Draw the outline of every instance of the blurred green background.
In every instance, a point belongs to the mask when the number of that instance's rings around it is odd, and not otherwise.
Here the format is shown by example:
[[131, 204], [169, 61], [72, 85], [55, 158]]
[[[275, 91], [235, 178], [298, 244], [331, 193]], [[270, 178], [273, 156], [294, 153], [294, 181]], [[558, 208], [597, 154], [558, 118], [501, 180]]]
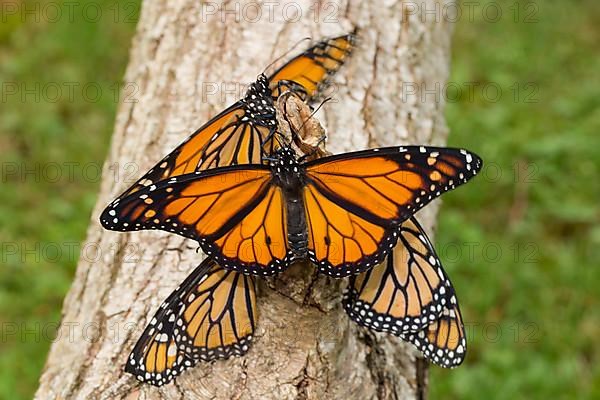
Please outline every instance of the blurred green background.
[[[435, 243], [459, 294], [470, 345], [466, 363], [452, 372], [431, 367], [430, 398], [499, 399], [532, 398], [600, 398], [600, 301], [600, 267], [593, 262], [600, 260], [600, 136], [600, 7], [592, 0], [566, 2], [501, 1], [494, 4], [503, 11], [499, 19], [485, 1], [473, 6], [473, 20], [465, 13], [457, 24], [454, 39], [451, 83], [448, 87], [447, 119], [452, 132], [449, 144], [476, 150], [487, 163], [482, 178], [445, 198]], [[139, 8], [138, 2], [95, 2], [103, 14], [99, 19], [79, 2], [72, 19], [65, 15], [53, 22], [49, 2], [25, 2], [34, 13], [24, 18], [2, 5], [0, 32], [0, 80], [2, 84], [0, 120], [0, 149], [3, 164], [0, 198], [0, 325], [0, 398], [21, 400], [32, 397], [50, 344], [52, 329], [44, 333], [43, 326], [59, 321], [62, 300], [69, 287], [95, 199], [115, 117], [117, 89], [123, 74]], [[50, 18], [35, 19], [35, 7]]]

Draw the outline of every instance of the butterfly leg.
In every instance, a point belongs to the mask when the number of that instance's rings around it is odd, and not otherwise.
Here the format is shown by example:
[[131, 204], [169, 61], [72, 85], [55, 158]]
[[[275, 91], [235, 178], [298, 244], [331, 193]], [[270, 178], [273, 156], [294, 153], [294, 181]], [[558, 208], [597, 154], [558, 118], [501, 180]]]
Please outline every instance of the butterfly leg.
[[278, 132], [277, 127], [273, 127], [269, 132], [265, 138], [265, 139], [261, 141], [261, 151], [263, 156], [262, 159], [263, 160], [271, 161], [267, 158], [274, 153], [276, 148], [281, 147], [287, 147], [287, 144], [282, 140], [282, 136]]

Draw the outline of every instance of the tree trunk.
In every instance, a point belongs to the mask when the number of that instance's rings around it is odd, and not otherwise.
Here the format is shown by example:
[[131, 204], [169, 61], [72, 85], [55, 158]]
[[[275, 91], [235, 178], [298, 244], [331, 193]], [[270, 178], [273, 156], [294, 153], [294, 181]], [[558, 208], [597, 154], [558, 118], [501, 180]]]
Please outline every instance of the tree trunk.
[[[99, 200], [92, 215], [87, 240], [72, 287], [64, 302], [61, 330], [50, 351], [36, 397], [42, 399], [406, 399], [423, 398], [426, 386], [426, 371], [412, 347], [389, 335], [372, 333], [351, 322], [339, 305], [344, 281], [314, 275], [312, 268], [300, 265], [268, 281], [259, 279], [258, 296], [259, 322], [252, 347], [246, 356], [208, 364], [202, 362], [162, 388], [141, 384], [122, 370], [129, 352], [158, 305], [202, 259], [195, 243], [172, 234], [153, 231], [120, 233], [103, 230], [97, 220], [101, 210], [137, 178], [211, 116], [242, 95], [245, 88], [231, 82], [252, 82], [265, 66], [303, 37], [318, 39], [359, 28], [359, 47], [335, 78], [334, 102], [327, 103], [318, 114], [328, 131], [328, 149], [334, 153], [370, 147], [413, 143], [442, 145], [448, 132], [443, 118], [443, 98], [438, 98], [448, 75], [451, 23], [420, 11], [437, 9], [434, 0], [418, 3], [347, 1], [314, 2], [310, 0], [256, 3], [239, 2], [210, 3], [182, 0], [176, 2], [154, 1], [144, 3], [125, 79], [130, 90], [120, 107], [109, 157], [106, 162]], [[425, 228], [432, 228], [436, 206], [432, 205], [418, 215]], [[424, 91], [437, 89], [437, 96]]]

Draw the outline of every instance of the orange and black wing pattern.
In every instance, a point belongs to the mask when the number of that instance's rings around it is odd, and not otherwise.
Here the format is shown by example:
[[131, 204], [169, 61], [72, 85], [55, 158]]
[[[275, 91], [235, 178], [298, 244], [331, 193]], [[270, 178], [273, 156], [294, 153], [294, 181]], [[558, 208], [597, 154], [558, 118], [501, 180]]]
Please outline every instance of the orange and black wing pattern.
[[163, 386], [186, 369], [196, 364], [198, 360], [208, 361], [242, 355], [246, 353], [250, 345], [258, 316], [256, 306], [255, 284], [253, 277], [222, 269], [210, 259], [205, 259], [163, 303], [146, 328], [129, 357], [125, 370], [136, 376], [138, 380], [157, 386]]
[[158, 163], [119, 197], [116, 201], [163, 180], [193, 172], [224, 166], [255, 163], [262, 163], [263, 154], [272, 152], [278, 146], [275, 140], [274, 133], [277, 126], [273, 102], [266, 78], [262, 74], [249, 88], [245, 97], [222, 112], [196, 131], [185, 141]]
[[405, 340], [410, 342], [418, 348], [427, 360], [439, 366], [446, 368], [453, 368], [459, 366], [465, 359], [467, 347], [465, 331], [458, 303], [459, 302], [453, 292], [449, 297], [448, 303], [444, 308], [438, 320], [429, 325], [427, 328], [417, 332], [407, 332], [399, 335]]
[[303, 96], [306, 101], [313, 101], [321, 95], [328, 85], [330, 79], [348, 59], [356, 44], [356, 32], [322, 40], [301, 54], [295, 57], [280, 68], [268, 78], [275, 97], [279, 96], [284, 90], [291, 90]]
[[363, 272], [380, 263], [396, 244], [401, 224], [421, 208], [443, 193], [468, 181], [481, 169], [482, 161], [476, 154], [460, 149], [413, 146], [374, 149], [337, 155], [323, 158], [304, 164], [306, 182], [303, 189], [308, 235], [308, 252], [311, 261], [316, 264], [320, 271], [334, 277], [340, 277]]
[[402, 224], [399, 244], [388, 257], [387, 261], [351, 279], [343, 300], [343, 305], [350, 318], [360, 325], [376, 331], [391, 333], [415, 345], [423, 354], [426, 359], [441, 367], [452, 368], [461, 364], [466, 354], [466, 337], [461, 315], [453, 286], [442, 267], [440, 261], [426, 235], [416, 220], [412, 217]]
[[349, 285], [342, 301], [344, 308], [352, 320], [363, 326], [377, 331], [391, 333], [397, 336], [405, 332], [415, 332], [423, 329], [438, 319], [448, 300], [447, 295], [451, 284], [442, 268], [440, 261], [425, 233], [413, 216], [401, 225], [398, 244], [383, 263], [361, 274], [351, 277]]
[[205, 253], [225, 268], [256, 275], [269, 275], [280, 271], [287, 266], [292, 253], [288, 250], [287, 219], [284, 194], [280, 187], [272, 184], [272, 173], [269, 167], [258, 165], [249, 165], [219, 168], [172, 178], [147, 187], [107, 207], [101, 215], [100, 220], [105, 229], [121, 231], [156, 229], [175, 233], [198, 241]]
[[206, 361], [243, 355], [247, 352], [255, 329], [258, 315], [256, 305], [255, 282], [252, 276], [226, 270], [222, 268], [209, 258], [203, 262], [211, 267], [202, 277], [192, 291], [182, 298], [183, 304], [176, 323], [179, 342], [187, 349], [191, 350], [190, 357]]
[[355, 34], [349, 34], [323, 40], [288, 62], [269, 78], [261, 74], [249, 88], [243, 99], [230, 106], [197, 130], [187, 139], [158, 163], [123, 193], [119, 197], [116, 201], [163, 180], [193, 172], [224, 166], [262, 163], [264, 155], [272, 154], [280, 145], [276, 132], [277, 125], [276, 114], [273, 102], [284, 88], [306, 95], [309, 99], [318, 94], [319, 90], [325, 87], [327, 79], [334, 74], [349, 56], [355, 41]]

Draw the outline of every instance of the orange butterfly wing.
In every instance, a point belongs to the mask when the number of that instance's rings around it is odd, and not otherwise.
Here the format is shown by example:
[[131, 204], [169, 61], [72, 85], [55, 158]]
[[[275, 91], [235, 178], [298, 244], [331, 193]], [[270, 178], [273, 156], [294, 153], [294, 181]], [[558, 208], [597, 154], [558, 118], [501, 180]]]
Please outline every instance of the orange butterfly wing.
[[350, 318], [360, 325], [377, 331], [391, 333], [415, 345], [429, 361], [446, 368], [452, 368], [461, 364], [466, 354], [466, 337], [461, 315], [454, 289], [425, 233], [413, 217], [403, 223], [400, 233], [401, 243], [388, 257], [386, 262], [351, 279], [343, 300], [343, 305]]
[[127, 231], [149, 229], [158, 229], [173, 232], [198, 241], [204, 252], [224, 267], [246, 273], [268, 275], [283, 270], [292, 254], [288, 249], [287, 226], [283, 191], [271, 182], [272, 176], [270, 168], [258, 165], [249, 165], [245, 167], [226, 167], [172, 178], [167, 181], [161, 181], [110, 205], [99, 218], [105, 229]]
[[182, 297], [184, 304], [176, 323], [178, 340], [184, 347], [191, 349], [191, 357], [206, 361], [228, 358], [233, 355], [242, 355], [246, 353], [254, 331], [258, 314], [256, 307], [255, 283], [253, 277], [224, 269], [210, 259], [206, 259], [203, 264], [209, 264], [211, 269], [200, 279], [200, 284], [195, 286], [194, 290]]
[[404, 332], [422, 330], [438, 318], [447, 302], [447, 293], [451, 284], [442, 268], [440, 261], [425, 233], [416, 220], [412, 217], [401, 225], [399, 236], [399, 243], [384, 262], [359, 275], [351, 277], [348, 289], [344, 295], [343, 304], [351, 319], [360, 324], [374, 330], [398, 335]]
[[306, 180], [304, 196], [309, 238], [309, 256], [322, 272], [335, 277], [339, 277], [362, 272], [381, 262], [394, 246], [398, 238], [399, 225], [436, 197], [464, 183], [476, 174], [481, 167], [481, 159], [473, 153], [458, 149], [410, 146], [384, 148], [343, 154], [319, 159], [305, 164]]
[[264, 76], [259, 76], [258, 80], [251, 85], [244, 99], [237, 102], [209, 121], [158, 163], [119, 197], [121, 199], [138, 191], [143, 188], [172, 177], [216, 167], [240, 164], [261, 163], [263, 151], [272, 152], [278, 145], [273, 139], [273, 133], [277, 127], [273, 102], [267, 80]]
[[306, 100], [313, 100], [320, 95], [328, 84], [329, 79], [334, 75], [349, 57], [356, 44], [356, 32], [322, 40], [301, 54], [292, 59], [270, 76], [271, 87], [275, 96], [279, 96], [284, 90], [292, 90], [300, 92], [306, 96]]
[[163, 386], [186, 369], [196, 364], [198, 360], [208, 361], [242, 355], [246, 353], [251, 342], [258, 316], [256, 306], [255, 284], [253, 277], [222, 269], [210, 259], [205, 259], [162, 304], [140, 337], [129, 357], [125, 370], [136, 376], [138, 380], [157, 386]]
[[449, 305], [444, 308], [439, 319], [421, 331], [401, 334], [401, 337], [415, 345], [423, 354], [426, 359], [439, 366], [446, 368], [453, 368], [459, 366], [464, 360], [467, 350], [466, 337], [458, 302], [455, 295], [451, 295]]
[[415, 345], [429, 361], [446, 368], [452, 368], [461, 364], [466, 354], [466, 337], [458, 304], [454, 289], [425, 233], [413, 217], [403, 223], [400, 233], [401, 242], [389, 256], [386, 262], [351, 279], [343, 300], [343, 305], [350, 318], [360, 325], [377, 331], [392, 333]]

